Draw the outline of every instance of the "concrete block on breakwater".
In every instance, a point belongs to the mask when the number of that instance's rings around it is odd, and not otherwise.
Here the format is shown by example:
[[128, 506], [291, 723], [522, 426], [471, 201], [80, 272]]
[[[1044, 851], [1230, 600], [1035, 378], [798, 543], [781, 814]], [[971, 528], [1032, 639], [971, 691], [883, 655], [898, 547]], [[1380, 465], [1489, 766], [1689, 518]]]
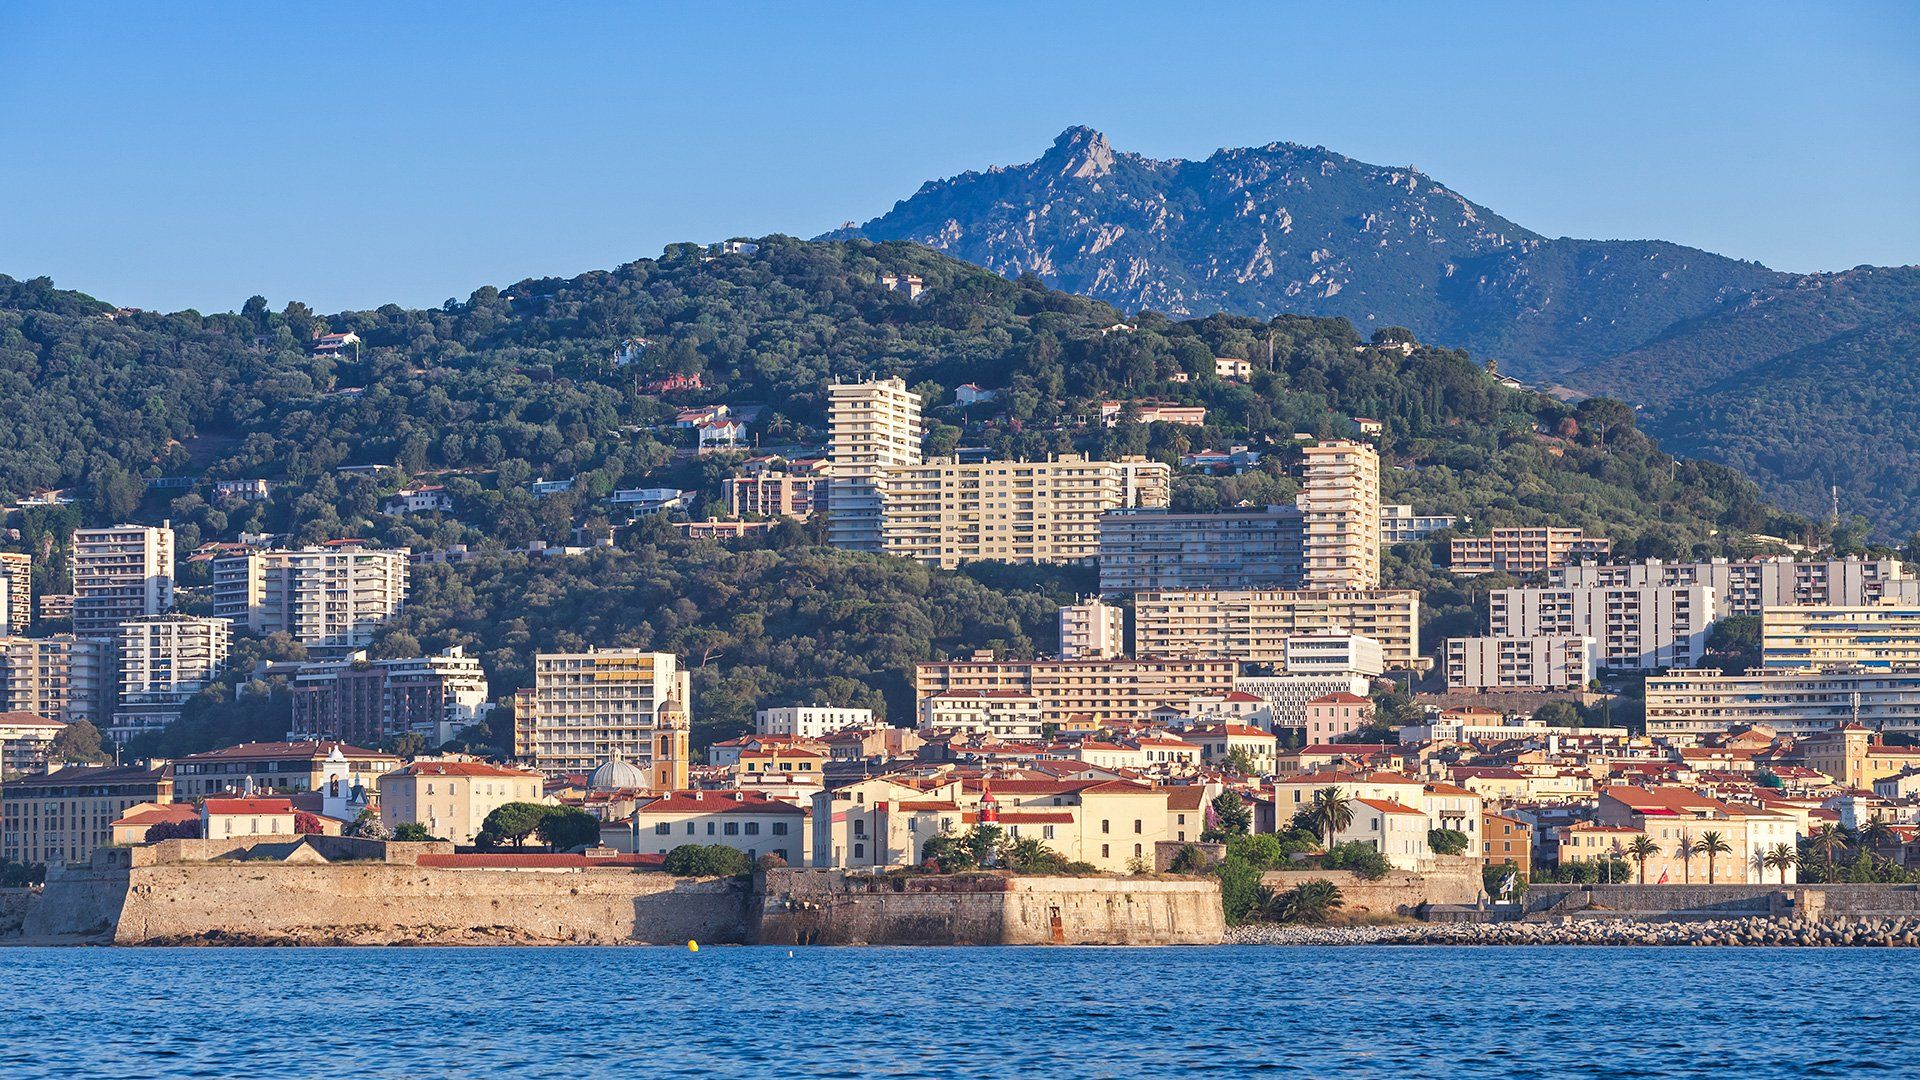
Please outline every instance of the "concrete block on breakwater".
[[1425, 923], [1370, 926], [1298, 926], [1255, 924], [1230, 928], [1226, 939], [1229, 944], [1298, 945], [1429, 945], [1462, 946], [1487, 945], [1674, 946], [1793, 946], [1920, 947], [1920, 916], [1819, 921], [1761, 917], [1700, 920], [1679, 922], [1616, 918], [1593, 918], [1552, 923]]

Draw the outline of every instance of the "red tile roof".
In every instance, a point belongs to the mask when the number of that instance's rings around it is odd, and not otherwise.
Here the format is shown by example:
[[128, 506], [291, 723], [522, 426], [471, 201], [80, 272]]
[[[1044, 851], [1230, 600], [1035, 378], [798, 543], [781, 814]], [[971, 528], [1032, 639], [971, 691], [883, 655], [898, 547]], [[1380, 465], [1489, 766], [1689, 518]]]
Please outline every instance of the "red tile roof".
[[658, 868], [664, 861], [665, 856], [657, 853], [621, 853], [609, 856], [591, 857], [577, 853], [533, 853], [492, 852], [486, 853], [424, 854], [417, 857], [418, 865], [430, 868], [463, 869], [579, 869], [599, 867], [631, 867]]
[[261, 742], [241, 744], [186, 756], [178, 760], [185, 762], [240, 760], [325, 759], [337, 746], [343, 756], [349, 758], [389, 758], [397, 761], [398, 757], [380, 751], [337, 742]]
[[66, 725], [63, 721], [47, 718], [29, 712], [15, 711], [0, 713], [0, 726], [64, 728]]
[[805, 815], [809, 811], [792, 803], [774, 799], [761, 792], [693, 790], [673, 792], [652, 800], [637, 809], [640, 814], [689, 813], [699, 814], [758, 813]]
[[397, 771], [399, 775], [473, 777], [539, 778], [539, 774], [485, 762], [457, 762], [424, 761], [411, 763]]

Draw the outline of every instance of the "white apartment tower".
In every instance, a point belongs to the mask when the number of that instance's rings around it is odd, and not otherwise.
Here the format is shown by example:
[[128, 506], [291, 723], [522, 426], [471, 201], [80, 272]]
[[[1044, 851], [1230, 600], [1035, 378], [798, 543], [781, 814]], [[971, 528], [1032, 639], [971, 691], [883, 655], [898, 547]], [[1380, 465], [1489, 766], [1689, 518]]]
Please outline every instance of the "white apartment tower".
[[215, 615], [245, 625], [256, 634], [284, 632], [312, 649], [349, 650], [370, 645], [379, 627], [401, 610], [408, 591], [409, 553], [407, 549], [372, 549], [353, 544], [335, 544], [294, 550], [272, 550], [218, 558], [213, 565]]
[[142, 732], [164, 728], [178, 717], [187, 700], [214, 680], [226, 663], [231, 639], [231, 624], [222, 619], [170, 614], [144, 617], [121, 623], [117, 653], [119, 698], [108, 733], [120, 743]]
[[829, 541], [832, 546], [864, 551], [882, 551], [882, 495], [877, 481], [888, 467], [918, 465], [921, 461], [921, 400], [897, 377], [873, 381], [832, 385], [829, 389], [830, 477], [828, 493]]
[[1095, 598], [1081, 603], [1061, 607], [1059, 614], [1059, 657], [1063, 660], [1106, 660], [1121, 657], [1125, 651], [1124, 609]]
[[536, 769], [551, 775], [591, 772], [605, 762], [619, 757], [644, 772], [653, 791], [685, 789], [688, 761], [690, 675], [672, 654], [630, 649], [597, 649], [579, 653], [537, 653], [529, 735], [525, 741]]
[[0, 634], [24, 634], [31, 623], [32, 612], [31, 583], [32, 556], [28, 553], [0, 552]]
[[1303, 518], [1303, 583], [1305, 590], [1364, 590], [1377, 588], [1380, 581], [1380, 549], [1382, 541], [1379, 458], [1372, 446], [1349, 440], [1331, 440], [1306, 447], [1302, 490], [1296, 501]]
[[74, 595], [73, 632], [80, 637], [117, 639], [121, 622], [167, 612], [174, 606], [174, 534], [169, 526], [123, 525], [78, 530], [74, 537], [72, 568]]

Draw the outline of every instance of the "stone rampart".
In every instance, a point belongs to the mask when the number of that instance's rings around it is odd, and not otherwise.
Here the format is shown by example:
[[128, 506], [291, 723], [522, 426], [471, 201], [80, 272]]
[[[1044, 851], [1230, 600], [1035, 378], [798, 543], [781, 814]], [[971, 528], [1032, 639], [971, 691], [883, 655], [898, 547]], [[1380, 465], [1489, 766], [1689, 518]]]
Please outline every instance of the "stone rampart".
[[1583, 912], [1700, 918], [1738, 914], [1825, 918], [1909, 915], [1920, 914], [1920, 886], [1912, 884], [1838, 884], [1594, 885], [1536, 884], [1529, 888], [1525, 904], [1528, 914], [1552, 916]]
[[1380, 915], [1417, 915], [1423, 906], [1473, 904], [1482, 897], [1482, 882], [1479, 859], [1460, 857], [1425, 873], [1394, 870], [1375, 880], [1368, 880], [1349, 871], [1308, 869], [1268, 871], [1262, 875], [1262, 883], [1270, 889], [1285, 890], [1313, 880], [1327, 880], [1341, 890], [1342, 913]]

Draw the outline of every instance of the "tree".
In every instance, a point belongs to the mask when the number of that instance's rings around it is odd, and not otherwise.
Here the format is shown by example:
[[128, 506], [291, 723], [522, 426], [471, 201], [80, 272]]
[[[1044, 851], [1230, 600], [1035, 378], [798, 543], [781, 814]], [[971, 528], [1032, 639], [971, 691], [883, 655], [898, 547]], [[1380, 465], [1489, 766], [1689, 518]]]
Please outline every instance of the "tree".
[[100, 732], [92, 723], [84, 719], [75, 719], [67, 723], [55, 736], [48, 747], [48, 755], [51, 760], [71, 764], [86, 764], [103, 763], [112, 760], [112, 755], [103, 748]]
[[1699, 852], [1707, 856], [1709, 864], [1709, 884], [1715, 884], [1715, 868], [1718, 855], [1731, 854], [1732, 847], [1723, 835], [1716, 830], [1710, 830], [1703, 833], [1698, 843]]
[[1321, 865], [1327, 869], [1346, 870], [1368, 880], [1377, 880], [1385, 876], [1392, 868], [1385, 854], [1368, 844], [1359, 842], [1349, 842], [1331, 846], [1321, 861]]
[[541, 840], [556, 851], [598, 845], [600, 838], [600, 821], [590, 813], [571, 807], [547, 807], [547, 812], [534, 829]]
[[401, 822], [394, 827], [392, 839], [405, 842], [426, 842], [439, 839], [431, 835], [426, 825], [418, 822]]
[[1640, 884], [1646, 884], [1646, 864], [1648, 859], [1660, 853], [1659, 845], [1649, 836], [1643, 833], [1632, 838], [1625, 847], [1626, 854], [1635, 860], [1638, 867], [1638, 876]]
[[1314, 791], [1309, 806], [1309, 812], [1317, 834], [1323, 838], [1325, 848], [1330, 852], [1334, 846], [1333, 837], [1351, 824], [1354, 814], [1351, 797], [1337, 787], [1330, 786]]
[[1674, 856], [1682, 860], [1683, 864], [1683, 883], [1690, 884], [1690, 878], [1691, 860], [1700, 853], [1697, 843], [1688, 834], [1684, 833], [1674, 849]]
[[323, 825], [319, 816], [308, 811], [297, 811], [294, 816], [294, 833], [301, 835], [315, 835], [323, 833]]
[[1252, 813], [1236, 791], [1224, 791], [1210, 802], [1208, 816], [1211, 820], [1202, 833], [1202, 840], [1209, 842], [1224, 842], [1234, 836], [1246, 834], [1251, 830]]
[[1797, 855], [1790, 846], [1783, 843], [1775, 845], [1762, 854], [1761, 858], [1763, 868], [1774, 868], [1780, 872], [1780, 883], [1784, 886], [1786, 871], [1793, 867], [1797, 861]]
[[1863, 849], [1869, 851], [1876, 851], [1897, 841], [1896, 833], [1883, 817], [1876, 813], [1857, 831], [1856, 839]]
[[1821, 855], [1825, 865], [1825, 880], [1833, 882], [1836, 855], [1848, 848], [1845, 832], [1830, 823], [1821, 825], [1810, 839], [1810, 846]]
[[663, 870], [675, 876], [686, 877], [732, 877], [751, 873], [751, 863], [745, 853], [724, 845], [707, 845], [685, 844], [668, 851], [663, 862]]
[[1534, 719], [1555, 726], [1576, 728], [1580, 726], [1582, 719], [1581, 711], [1574, 703], [1562, 700], [1554, 700], [1542, 704], [1533, 715]]
[[1258, 768], [1252, 753], [1247, 747], [1234, 747], [1223, 759], [1223, 767], [1246, 777], [1254, 777], [1258, 775]]
[[1344, 905], [1339, 888], [1329, 881], [1322, 879], [1312, 879], [1285, 891], [1277, 891], [1262, 886], [1255, 905], [1262, 917], [1270, 921], [1286, 923], [1325, 923], [1333, 911]]
[[149, 827], [144, 836], [145, 841], [150, 843], [171, 839], [198, 839], [201, 835], [201, 822], [197, 819], [159, 822]]
[[516, 848], [524, 846], [525, 839], [534, 833], [545, 819], [551, 807], [542, 804], [523, 802], [512, 802], [501, 805], [489, 813], [482, 823], [482, 831], [506, 841], [510, 841]]
[[1438, 855], [1458, 855], [1466, 851], [1470, 844], [1470, 838], [1461, 831], [1443, 828], [1430, 830], [1428, 834], [1429, 847]]
[[363, 809], [355, 820], [343, 828], [343, 835], [365, 839], [380, 840], [392, 839], [392, 832], [381, 820], [378, 814], [370, 809]]

